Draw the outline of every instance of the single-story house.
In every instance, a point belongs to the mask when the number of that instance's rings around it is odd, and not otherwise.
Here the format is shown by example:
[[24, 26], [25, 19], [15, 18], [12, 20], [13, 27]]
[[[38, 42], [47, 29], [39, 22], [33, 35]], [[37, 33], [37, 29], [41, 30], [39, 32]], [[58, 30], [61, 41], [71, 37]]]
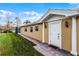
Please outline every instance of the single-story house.
[[8, 25], [0, 26], [0, 32], [9, 31], [15, 32], [16, 26], [15, 24], [10, 24]]
[[48, 12], [44, 14], [39, 21], [32, 23], [22, 26], [21, 27], [21, 31], [20, 32], [25, 35], [29, 37], [33, 38], [41, 42], [46, 43], [50, 45], [51, 45], [55, 46], [59, 48], [67, 51], [74, 55], [79, 55], [79, 11], [77, 10], [62, 9], [50, 9], [47, 11]]

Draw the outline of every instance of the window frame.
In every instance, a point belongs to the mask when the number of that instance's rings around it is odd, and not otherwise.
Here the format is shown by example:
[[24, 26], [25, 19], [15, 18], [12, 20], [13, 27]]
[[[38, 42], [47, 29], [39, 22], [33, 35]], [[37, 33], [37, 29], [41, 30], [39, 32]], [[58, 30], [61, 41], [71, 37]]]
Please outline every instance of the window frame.
[[30, 32], [33, 32], [33, 27], [31, 25], [30, 30]]
[[27, 31], [27, 26], [25, 29], [26, 33]]
[[39, 26], [37, 24], [35, 27], [35, 31], [39, 31]]

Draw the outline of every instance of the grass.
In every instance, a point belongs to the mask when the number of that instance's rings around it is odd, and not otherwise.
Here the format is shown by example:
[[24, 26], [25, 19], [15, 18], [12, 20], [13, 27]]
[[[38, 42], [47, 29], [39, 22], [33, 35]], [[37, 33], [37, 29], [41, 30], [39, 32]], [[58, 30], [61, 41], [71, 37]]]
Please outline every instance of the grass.
[[42, 54], [35, 50], [33, 47], [35, 44], [29, 41], [17, 34], [13, 33], [0, 33], [0, 55], [5, 56], [42, 56]]

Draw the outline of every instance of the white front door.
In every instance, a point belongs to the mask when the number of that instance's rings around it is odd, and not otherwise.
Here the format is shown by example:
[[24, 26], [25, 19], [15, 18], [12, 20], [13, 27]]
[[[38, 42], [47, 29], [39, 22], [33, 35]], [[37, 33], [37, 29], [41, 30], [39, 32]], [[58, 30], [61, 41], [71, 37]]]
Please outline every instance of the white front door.
[[53, 21], [55, 22], [50, 22], [49, 25], [49, 38], [50, 44], [55, 46], [61, 48], [61, 21]]

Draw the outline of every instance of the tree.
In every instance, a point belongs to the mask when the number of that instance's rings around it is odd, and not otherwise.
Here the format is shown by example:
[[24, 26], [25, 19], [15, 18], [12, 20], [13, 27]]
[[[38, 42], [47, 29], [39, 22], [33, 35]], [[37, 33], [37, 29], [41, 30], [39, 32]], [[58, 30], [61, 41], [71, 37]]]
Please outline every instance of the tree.
[[10, 16], [8, 12], [6, 15], [6, 22], [7, 22], [6, 26], [7, 26], [6, 30], [10, 30]]
[[11, 21], [11, 17], [8, 12], [6, 15], [6, 22], [7, 22], [6, 26], [6, 30], [10, 31], [11, 29], [12, 31], [12, 26], [11, 26], [13, 23], [13, 21]]
[[25, 24], [32, 23], [28, 20], [27, 20], [23, 23]]

